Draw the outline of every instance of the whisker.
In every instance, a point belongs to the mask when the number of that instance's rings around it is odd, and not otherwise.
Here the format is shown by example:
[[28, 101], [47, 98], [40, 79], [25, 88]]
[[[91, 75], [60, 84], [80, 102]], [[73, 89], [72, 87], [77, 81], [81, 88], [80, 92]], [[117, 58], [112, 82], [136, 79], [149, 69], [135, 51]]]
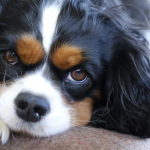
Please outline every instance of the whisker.
[[4, 75], [3, 82], [4, 84], [3, 85], [5, 89], [5, 80], [7, 69], [7, 65], [6, 63], [6, 67]]
[[[9, 77], [14, 81], [17, 81], [9, 75], [4, 73], [0, 72], [0, 74], [2, 74]], [[3, 81], [4, 83], [4, 78]]]

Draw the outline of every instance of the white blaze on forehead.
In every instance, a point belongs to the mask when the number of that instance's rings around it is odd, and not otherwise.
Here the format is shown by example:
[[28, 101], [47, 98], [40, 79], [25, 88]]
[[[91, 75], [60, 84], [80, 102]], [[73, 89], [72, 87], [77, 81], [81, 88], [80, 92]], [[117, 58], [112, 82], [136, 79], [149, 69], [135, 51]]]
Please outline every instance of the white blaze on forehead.
[[54, 34], [56, 30], [57, 21], [59, 13], [60, 13], [61, 5], [57, 3], [53, 3], [55, 4], [52, 4], [44, 9], [43, 11], [42, 26], [42, 32], [43, 42], [43, 46], [46, 52], [49, 52], [50, 47], [52, 43]]

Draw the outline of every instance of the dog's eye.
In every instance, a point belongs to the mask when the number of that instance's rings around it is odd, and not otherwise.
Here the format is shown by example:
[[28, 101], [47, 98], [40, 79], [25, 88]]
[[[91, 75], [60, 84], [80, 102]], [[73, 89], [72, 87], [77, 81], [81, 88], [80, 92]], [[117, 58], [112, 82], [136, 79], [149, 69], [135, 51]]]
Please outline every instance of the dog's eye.
[[5, 51], [3, 54], [6, 61], [10, 64], [14, 65], [18, 62], [18, 58], [14, 52], [10, 51]]
[[85, 71], [81, 69], [76, 69], [78, 70], [75, 70], [69, 73], [68, 77], [66, 78], [72, 81], [82, 81], [87, 78], [87, 74], [86, 71]]

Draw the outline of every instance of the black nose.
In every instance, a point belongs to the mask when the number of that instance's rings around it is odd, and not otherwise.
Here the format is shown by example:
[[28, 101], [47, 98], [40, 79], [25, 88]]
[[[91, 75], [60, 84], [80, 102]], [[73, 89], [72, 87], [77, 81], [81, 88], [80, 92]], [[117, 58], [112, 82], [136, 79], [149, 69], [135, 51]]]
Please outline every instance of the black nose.
[[16, 97], [15, 102], [15, 103], [17, 107], [17, 115], [22, 119], [29, 122], [36, 122], [40, 120], [42, 116], [44, 116], [50, 111], [50, 107], [48, 102], [44, 98], [37, 96], [27, 93], [21, 93]]

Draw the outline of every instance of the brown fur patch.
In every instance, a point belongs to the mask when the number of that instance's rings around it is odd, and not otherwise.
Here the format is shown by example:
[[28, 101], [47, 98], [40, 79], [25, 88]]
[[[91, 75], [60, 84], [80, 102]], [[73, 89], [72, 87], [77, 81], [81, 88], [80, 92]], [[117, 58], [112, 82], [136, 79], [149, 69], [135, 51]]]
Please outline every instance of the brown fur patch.
[[45, 54], [41, 43], [36, 39], [30, 36], [26, 35], [27, 36], [24, 36], [20, 39], [17, 41], [17, 53], [19, 56], [22, 62], [28, 65], [32, 64], [36, 64], [37, 63], [43, 59]]
[[74, 126], [83, 126], [88, 124], [90, 120], [92, 115], [93, 101], [92, 99], [88, 98], [84, 99], [83, 101], [72, 103], [74, 104], [70, 104], [71, 108], [74, 108], [70, 110], [71, 120], [71, 124]]
[[67, 45], [63, 45], [59, 48], [52, 54], [51, 59], [55, 65], [59, 68], [63, 70], [69, 69], [74, 66], [79, 64], [85, 60], [86, 58], [82, 56], [82, 50], [80, 48], [72, 46]]
[[0, 83], [0, 95], [2, 95], [4, 91], [4, 90], [6, 87], [4, 86], [7, 86], [2, 84], [4, 83]]
[[101, 94], [100, 90], [96, 90], [94, 95], [95, 95], [96, 98], [100, 100], [101, 98]]

